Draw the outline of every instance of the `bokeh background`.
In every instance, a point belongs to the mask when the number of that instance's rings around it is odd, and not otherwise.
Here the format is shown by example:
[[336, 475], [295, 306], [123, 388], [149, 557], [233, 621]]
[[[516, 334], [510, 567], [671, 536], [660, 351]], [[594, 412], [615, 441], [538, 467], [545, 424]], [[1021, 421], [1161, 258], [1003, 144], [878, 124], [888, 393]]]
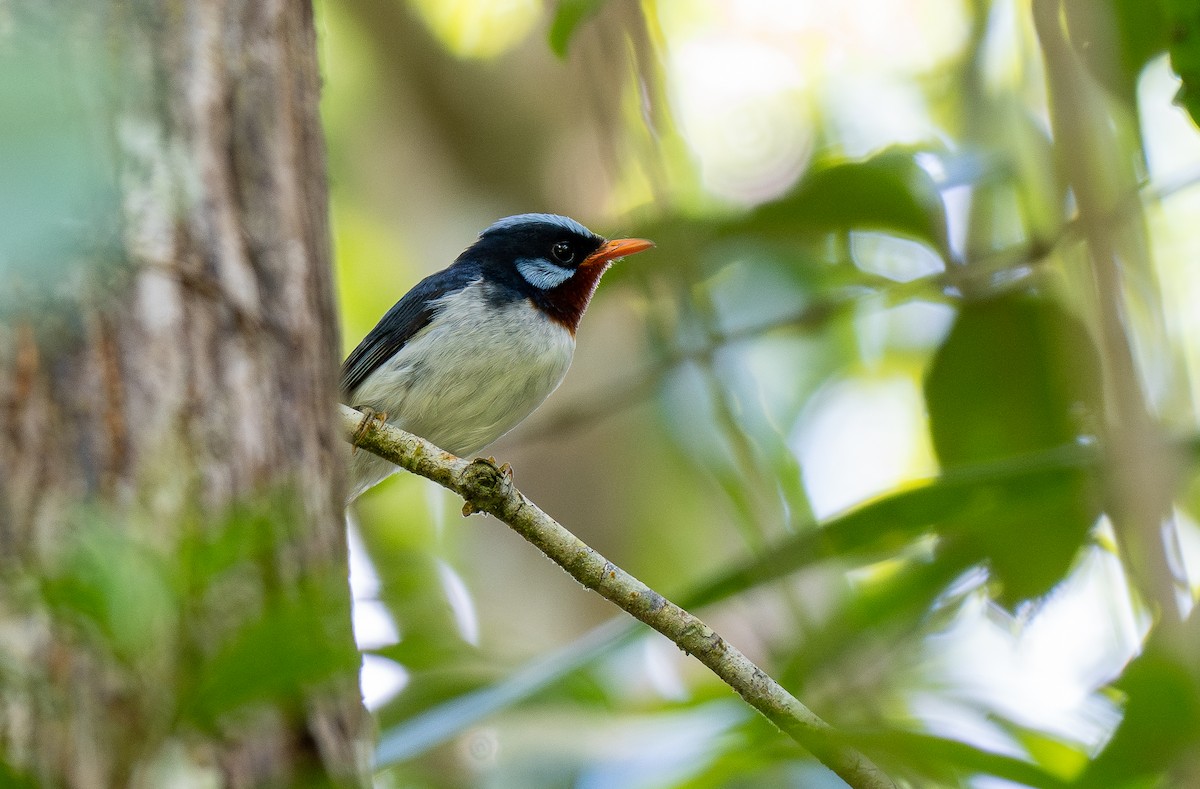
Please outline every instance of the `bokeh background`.
[[[1196, 56], [1196, 4], [1174, 0], [846, 0], [328, 0], [318, 3], [337, 266], [345, 351], [418, 279], [445, 266], [495, 218], [533, 210], [570, 214], [605, 236], [649, 236], [659, 247], [611, 269], [583, 323], [571, 374], [535, 416], [486, 451], [511, 465], [529, 497], [608, 557], [703, 617], [900, 780], [914, 786], [1192, 786], [1200, 784], [1200, 689], [1193, 608], [1200, 562], [1195, 473], [1198, 375], [1200, 134], [1177, 96]], [[459, 503], [424, 480], [400, 474], [363, 498], [355, 510], [353, 579], [364, 694], [380, 723], [381, 787], [838, 787], [836, 779], [665, 640], [631, 626], [496, 521], [458, 515]]]

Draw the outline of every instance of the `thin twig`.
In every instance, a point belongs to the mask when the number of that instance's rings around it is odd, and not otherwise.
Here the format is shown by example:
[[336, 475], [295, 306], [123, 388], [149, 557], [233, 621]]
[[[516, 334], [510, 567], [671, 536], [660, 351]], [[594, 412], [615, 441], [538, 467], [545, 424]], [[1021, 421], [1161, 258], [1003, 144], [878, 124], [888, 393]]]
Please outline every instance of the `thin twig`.
[[485, 512], [504, 522], [577, 580], [671, 640], [687, 654], [695, 656], [746, 701], [853, 787], [895, 787], [892, 781], [863, 754], [843, 743], [832, 728], [701, 620], [677, 606], [602, 556], [542, 511], [513, 485], [509, 470], [486, 459], [464, 460], [444, 451], [425, 440], [374, 419], [344, 405], [339, 408], [347, 440], [407, 470], [438, 483], [465, 499], [464, 512]]

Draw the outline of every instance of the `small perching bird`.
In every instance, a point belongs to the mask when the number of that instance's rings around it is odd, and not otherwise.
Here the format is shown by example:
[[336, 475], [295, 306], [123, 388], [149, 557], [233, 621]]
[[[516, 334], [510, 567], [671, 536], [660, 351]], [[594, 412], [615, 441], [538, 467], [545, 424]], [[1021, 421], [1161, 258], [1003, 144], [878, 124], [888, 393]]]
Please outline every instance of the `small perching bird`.
[[[344, 403], [385, 415], [388, 422], [428, 440], [455, 455], [470, 455], [503, 435], [530, 415], [563, 380], [574, 353], [576, 330], [603, 273], [619, 258], [653, 247], [653, 242], [635, 238], [607, 241], [574, 220], [558, 215], [533, 213], [503, 218], [492, 225], [447, 268], [422, 280], [396, 303], [343, 363], [341, 386]], [[358, 451], [351, 457], [350, 502], [399, 468], [368, 452]]]

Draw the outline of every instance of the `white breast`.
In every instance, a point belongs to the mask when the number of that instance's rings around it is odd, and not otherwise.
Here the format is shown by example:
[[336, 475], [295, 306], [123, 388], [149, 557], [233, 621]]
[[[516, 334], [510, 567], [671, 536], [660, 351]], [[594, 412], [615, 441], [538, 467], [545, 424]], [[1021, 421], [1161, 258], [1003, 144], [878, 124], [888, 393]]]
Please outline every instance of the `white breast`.
[[[513, 301], [485, 311], [478, 308], [486, 299], [483, 283], [478, 281], [439, 300], [439, 310], [431, 324], [416, 334], [395, 356], [369, 375], [355, 393], [354, 402], [387, 413], [389, 422], [425, 438], [455, 455], [470, 455], [521, 423], [560, 384], [570, 365], [575, 343], [571, 333], [525, 300]], [[360, 450], [351, 464], [352, 499], [397, 469], [393, 465]]]

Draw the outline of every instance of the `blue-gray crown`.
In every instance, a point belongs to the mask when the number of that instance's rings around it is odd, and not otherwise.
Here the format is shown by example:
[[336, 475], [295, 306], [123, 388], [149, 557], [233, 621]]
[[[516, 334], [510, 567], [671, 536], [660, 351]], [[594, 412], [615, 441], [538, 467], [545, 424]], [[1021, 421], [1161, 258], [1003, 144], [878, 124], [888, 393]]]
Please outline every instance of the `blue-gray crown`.
[[584, 236], [591, 236], [596, 235], [580, 223], [568, 217], [555, 214], [543, 213], [526, 213], [503, 218], [495, 222], [480, 234], [481, 238], [495, 232], [513, 229], [523, 225], [542, 224], [556, 225], [572, 233]]

